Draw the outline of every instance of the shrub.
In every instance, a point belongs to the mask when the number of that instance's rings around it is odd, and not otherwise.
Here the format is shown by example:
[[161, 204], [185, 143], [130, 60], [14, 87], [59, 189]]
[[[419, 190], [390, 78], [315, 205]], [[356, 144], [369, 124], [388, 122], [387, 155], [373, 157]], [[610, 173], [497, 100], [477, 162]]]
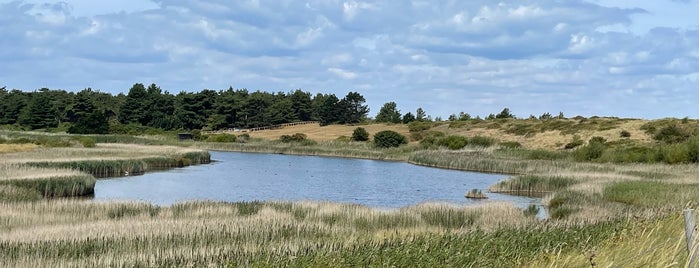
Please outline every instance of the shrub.
[[229, 134], [214, 134], [216, 135], [211, 135], [207, 137], [207, 141], [212, 142], [226, 143], [227, 142], [236, 142], [237, 138], [235, 135]]
[[495, 144], [496, 143], [495, 139], [488, 137], [480, 136], [476, 136], [469, 139], [468, 144], [475, 146], [489, 147]]
[[419, 132], [427, 130], [431, 128], [433, 124], [432, 122], [418, 121], [413, 121], [408, 124], [409, 130], [411, 132]]
[[524, 210], [523, 211], [524, 215], [530, 217], [534, 217], [538, 214], [540, 210], [538, 206], [533, 204], [531, 204]]
[[354, 129], [352, 136], [352, 140], [355, 141], [368, 141], [369, 139], [369, 134], [365, 129], [361, 127], [356, 127], [358, 128]]
[[387, 130], [385, 131], [380, 131], [374, 135], [374, 142], [377, 147], [385, 148], [398, 147], [403, 144], [409, 143], [406, 137], [394, 131]]
[[201, 130], [195, 129], [190, 131], [193, 140], [198, 140], [196, 141], [202, 140], [202, 137]]
[[458, 150], [464, 148], [468, 143], [467, 139], [466, 138], [462, 136], [450, 135], [443, 139], [439, 142], [439, 145], [444, 146], [452, 150]]
[[603, 154], [606, 148], [607, 147], [603, 144], [595, 142], [587, 145], [578, 149], [574, 154], [574, 158], [578, 161], [591, 161], [600, 158]]
[[653, 134], [653, 139], [663, 142], [668, 143], [678, 143], [686, 141], [690, 136], [690, 135], [686, 133], [680, 128], [674, 124], [661, 128], [654, 136]]
[[300, 133], [295, 133], [297, 134], [289, 135], [282, 135], [279, 140], [282, 142], [286, 143], [295, 142], [301, 142], [307, 139], [307, 138], [306, 134]]
[[77, 140], [82, 144], [83, 147], [88, 148], [94, 148], [96, 145], [96, 143], [94, 139], [90, 137], [81, 137]]
[[574, 139], [574, 140], [568, 143], [563, 147], [566, 149], [573, 149], [582, 145], [583, 145], [584, 142], [582, 140], [578, 139]]
[[[425, 131], [427, 132], [422, 132], [420, 135], [420, 139], [415, 139], [417, 140], [421, 140], [420, 145], [421, 145], [425, 148], [429, 148], [435, 146], [439, 146], [440, 141], [445, 137], [445, 133], [437, 131]], [[416, 133], [411, 134], [415, 136]]]
[[663, 159], [666, 163], [671, 164], [675, 164], [686, 163], [690, 162], [690, 152], [685, 144], [675, 144], [673, 145], [669, 145], [663, 148]]
[[251, 138], [249, 134], [247, 133], [243, 133], [245, 134], [238, 135], [236, 141], [239, 143], [245, 143], [249, 141], [250, 141]]
[[620, 133], [620, 137], [623, 138], [629, 138], [631, 137], [631, 133], [630, 132], [626, 130], [622, 130]]
[[498, 144], [503, 148], [510, 149], [514, 149], [521, 148], [522, 146], [519, 142], [509, 141], [507, 142], [502, 142]]
[[592, 137], [589, 141], [590, 144], [593, 143], [605, 144], [606, 143], [606, 139], [602, 137], [598, 136], [596, 136]]

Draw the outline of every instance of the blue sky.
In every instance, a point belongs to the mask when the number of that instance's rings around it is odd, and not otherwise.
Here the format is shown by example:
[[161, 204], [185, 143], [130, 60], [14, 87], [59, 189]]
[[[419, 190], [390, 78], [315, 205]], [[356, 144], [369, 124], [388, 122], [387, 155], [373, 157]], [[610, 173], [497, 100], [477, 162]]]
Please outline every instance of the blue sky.
[[632, 1], [628, 0], [571, 0], [467, 1], [247, 0], [243, 1], [209, 0], [131, 0], [109, 1], [79, 0], [53, 1], [40, 0], [12, 1], [0, 0], [0, 85], [29, 91], [44, 87], [77, 91], [87, 87], [113, 93], [126, 92], [136, 82], [155, 83], [172, 93], [210, 89], [242, 88], [275, 92], [301, 89], [315, 93], [334, 93], [341, 97], [349, 91], [358, 91], [367, 98], [373, 117], [384, 102], [395, 101], [403, 113], [422, 107], [429, 115], [443, 117], [463, 111], [475, 115], [485, 116], [508, 107], [519, 117], [562, 112], [567, 116], [613, 116], [643, 118], [684, 117], [699, 118], [699, 19], [699, 0]]

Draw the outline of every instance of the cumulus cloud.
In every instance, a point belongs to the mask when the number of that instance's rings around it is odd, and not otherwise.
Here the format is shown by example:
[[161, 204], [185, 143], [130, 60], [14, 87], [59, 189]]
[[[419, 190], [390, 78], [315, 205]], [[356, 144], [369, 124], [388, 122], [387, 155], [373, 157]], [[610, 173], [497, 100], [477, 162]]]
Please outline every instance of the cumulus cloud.
[[[386, 101], [396, 101], [405, 113], [421, 106], [431, 114], [444, 117], [460, 111], [483, 115], [509, 107], [520, 116], [562, 111], [568, 114], [633, 116], [638, 117], [699, 116], [687, 101], [698, 100], [699, 66], [699, 30], [683, 27], [657, 27], [643, 33], [619, 30], [633, 25], [635, 17], [652, 11], [631, 7], [615, 7], [582, 0], [566, 1], [539, 0], [523, 1], [453, 1], [442, 3], [419, 0], [404, 2], [393, 1], [259, 0], [237, 1], [211, 0], [160, 0], [126, 11], [117, 8], [112, 12], [76, 12], [76, 3], [83, 11], [87, 2], [69, 0], [50, 4], [0, 1], [0, 34], [1, 84], [29, 90], [44, 87], [78, 90], [88, 86], [114, 92], [125, 91], [135, 82], [156, 83], [171, 91], [227, 88], [228, 86], [275, 91], [299, 88], [315, 92], [343, 94], [351, 90], [364, 94], [374, 112]], [[670, 103], [679, 105], [672, 111], [652, 108]]]

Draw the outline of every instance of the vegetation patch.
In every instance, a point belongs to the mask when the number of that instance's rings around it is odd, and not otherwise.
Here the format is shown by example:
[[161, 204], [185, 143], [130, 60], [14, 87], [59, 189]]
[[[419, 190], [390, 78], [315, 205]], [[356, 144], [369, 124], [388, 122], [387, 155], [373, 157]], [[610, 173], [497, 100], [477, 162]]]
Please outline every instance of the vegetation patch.
[[650, 207], [671, 207], [680, 208], [689, 202], [694, 202], [699, 199], [699, 184], [672, 184], [653, 181], [631, 181], [627, 182], [621, 182], [612, 184], [604, 189], [604, 199], [611, 202], [618, 202], [634, 206], [649, 208]]
[[487, 196], [479, 189], [472, 189], [465, 194], [465, 197], [471, 199], [487, 199]]
[[521, 175], [512, 177], [495, 185], [490, 188], [490, 191], [494, 192], [525, 196], [532, 196], [541, 197], [549, 193], [565, 189], [571, 185], [576, 184], [574, 180], [569, 178], [556, 176], [526, 175]]
[[398, 147], [401, 145], [409, 143], [406, 137], [394, 131], [387, 130], [379, 132], [374, 135], [374, 143], [377, 147], [381, 148], [385, 148]]
[[352, 140], [355, 141], [368, 141], [369, 139], [369, 135], [368, 131], [364, 128], [360, 127], [355, 128], [352, 135]]
[[227, 142], [236, 142], [237, 140], [237, 136], [230, 134], [216, 134], [212, 135], [204, 136], [205, 140], [209, 142], [222, 142], [220, 143]]
[[39, 193], [44, 197], [68, 197], [89, 195], [94, 193], [94, 186], [96, 181], [94, 177], [86, 174], [84, 175], [60, 176], [41, 178], [6, 179], [0, 180], [0, 185], [2, 185], [31, 190], [17, 190], [2, 192], [7, 193], [12, 197], [9, 198], [26, 197], [33, 200], [33, 191]]

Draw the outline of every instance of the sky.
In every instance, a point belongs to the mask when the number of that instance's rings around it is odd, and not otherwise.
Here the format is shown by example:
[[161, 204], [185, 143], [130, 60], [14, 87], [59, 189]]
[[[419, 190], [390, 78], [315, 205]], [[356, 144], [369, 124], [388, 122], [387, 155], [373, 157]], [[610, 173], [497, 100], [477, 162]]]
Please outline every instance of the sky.
[[374, 117], [384, 103], [395, 100], [402, 113], [413, 112], [420, 106], [430, 116], [444, 118], [462, 112], [483, 117], [507, 107], [518, 117], [563, 112], [565, 116], [613, 116], [638, 118], [699, 117], [699, 10], [699, 0], [519, 0], [367, 1], [345, 0], [154, 0], [73, 0], [57, 1], [37, 0], [15, 1], [0, 0], [0, 87], [32, 91], [43, 87], [77, 92], [85, 88], [116, 94], [127, 91], [135, 83], [156, 84], [173, 94], [184, 91], [239, 89], [285, 92], [301, 89], [313, 93], [335, 94], [341, 98], [352, 90], [364, 95]]

